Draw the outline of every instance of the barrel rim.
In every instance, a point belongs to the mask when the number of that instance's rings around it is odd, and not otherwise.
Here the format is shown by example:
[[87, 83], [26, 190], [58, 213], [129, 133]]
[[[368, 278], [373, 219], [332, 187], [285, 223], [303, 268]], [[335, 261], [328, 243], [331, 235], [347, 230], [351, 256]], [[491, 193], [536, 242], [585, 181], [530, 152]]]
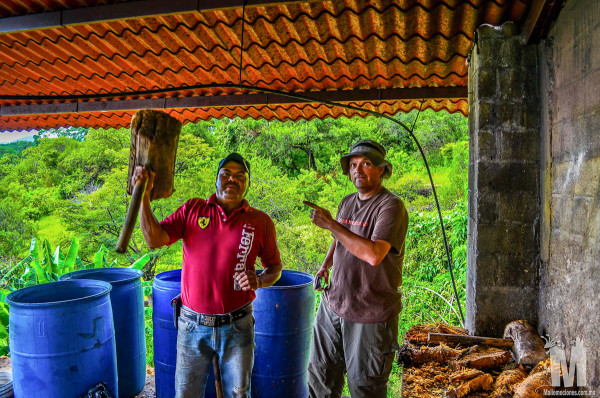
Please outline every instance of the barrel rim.
[[[66, 304], [73, 303], [86, 299], [87, 300], [109, 295], [112, 287], [108, 282], [85, 279], [77, 280], [58, 281], [22, 288], [15, 291], [6, 296], [6, 301], [9, 305], [9, 307], [22, 307], [26, 308], [33, 307], [37, 308], [44, 307], [61, 306]], [[18, 301], [15, 301], [32, 290], [53, 290], [59, 287], [66, 287], [69, 285], [76, 285], [80, 287], [92, 287], [94, 286], [103, 288], [104, 290], [98, 292], [87, 296], [74, 299], [46, 302], [27, 303]], [[59, 284], [63, 286], [58, 286]]]
[[[170, 270], [162, 272], [154, 276], [154, 280], [153, 283], [163, 286], [177, 286], [181, 285], [181, 279], [182, 269], [176, 269], [174, 270]], [[174, 281], [166, 280], [170, 277], [175, 275], [179, 275], [180, 280], [176, 282]]]
[[284, 273], [289, 275], [290, 274], [305, 276], [309, 278], [306, 283], [303, 283], [295, 285], [277, 286], [273, 285], [266, 288], [267, 289], [302, 289], [313, 284], [314, 278], [311, 274], [305, 272], [292, 270], [282, 270], [282, 277]]
[[[136, 280], [142, 277], [143, 273], [141, 270], [130, 268], [113, 267], [111, 268], [96, 268], [80, 270], [71, 272], [63, 275], [59, 277], [59, 281], [88, 279], [91, 280], [101, 280], [93, 278], [94, 274], [111, 273], [121, 273], [125, 274], [129, 273], [133, 275], [128, 275], [122, 279], [111, 281], [103, 281], [112, 284], [110, 285], [119, 284], [125, 284]], [[82, 276], [90, 276], [90, 278], [80, 277]]]

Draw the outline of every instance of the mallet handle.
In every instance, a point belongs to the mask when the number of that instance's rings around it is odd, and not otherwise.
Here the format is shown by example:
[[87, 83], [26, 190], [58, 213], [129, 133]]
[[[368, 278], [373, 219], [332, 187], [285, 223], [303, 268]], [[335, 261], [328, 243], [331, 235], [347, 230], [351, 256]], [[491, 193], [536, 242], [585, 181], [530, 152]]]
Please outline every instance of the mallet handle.
[[452, 343], [466, 345], [486, 345], [501, 348], [511, 348], [513, 344], [513, 339], [492, 338], [488, 337], [471, 336], [437, 333], [428, 333], [428, 343]]
[[124, 224], [115, 249], [119, 253], [123, 253], [127, 250], [132, 233], [136, 223], [140, 207], [148, 182], [148, 178], [140, 180], [135, 184], [133, 188], [130, 206], [127, 212]]

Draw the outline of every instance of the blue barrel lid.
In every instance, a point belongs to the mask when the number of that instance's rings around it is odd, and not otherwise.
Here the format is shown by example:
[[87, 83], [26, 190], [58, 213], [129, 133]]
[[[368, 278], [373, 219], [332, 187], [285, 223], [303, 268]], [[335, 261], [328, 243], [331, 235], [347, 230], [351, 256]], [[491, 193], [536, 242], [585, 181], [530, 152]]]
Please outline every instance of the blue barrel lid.
[[104, 281], [113, 284], [125, 284], [136, 280], [142, 277], [143, 273], [141, 270], [130, 268], [96, 268], [92, 269], [88, 269], [80, 270], [65, 274], [59, 277], [59, 281], [82, 279], [90, 279]]
[[69, 280], [67, 281], [60, 281], [26, 287], [13, 292], [6, 297], [6, 301], [10, 306], [23, 307], [46, 307], [61, 306], [71, 303], [76, 303], [82, 300], [88, 300], [97, 298], [110, 293], [112, 287], [108, 282], [93, 280]]

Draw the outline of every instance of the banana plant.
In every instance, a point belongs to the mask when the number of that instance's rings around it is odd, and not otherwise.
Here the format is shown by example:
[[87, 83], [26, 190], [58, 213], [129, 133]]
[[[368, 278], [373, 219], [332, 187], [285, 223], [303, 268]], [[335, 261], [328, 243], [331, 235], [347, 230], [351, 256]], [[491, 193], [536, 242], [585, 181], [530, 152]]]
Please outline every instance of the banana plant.
[[118, 264], [118, 260], [116, 259], [109, 263], [108, 253], [108, 249], [102, 244], [100, 248], [95, 254], [93, 263], [89, 264], [87, 268], [95, 268], [116, 267]]
[[[94, 257], [94, 261], [86, 266], [85, 268], [110, 268], [118, 266], [118, 258], [111, 261], [108, 256], [110, 250], [103, 245], [101, 245], [100, 249], [95, 253]], [[151, 257], [147, 254], [138, 259], [132, 264], [127, 268], [138, 269], [142, 269], [149, 261]]]
[[130, 266], [128, 268], [136, 269], [140, 270], [149, 262], [150, 258], [149, 254], [145, 254], [145, 255], [141, 257], [137, 260]]
[[23, 279], [23, 277], [28, 277], [28, 271], [30, 274], [29, 263], [31, 262], [31, 258], [32, 257], [28, 256], [17, 264], [12, 267], [0, 280], [0, 288], [6, 288], [10, 281], [14, 280], [16, 278], [15, 276], [19, 271], [23, 271], [22, 275], [17, 279]]
[[0, 356], [7, 354], [9, 350], [8, 345], [8, 325], [9, 313], [5, 298], [11, 291], [7, 289], [0, 290]]
[[32, 238], [29, 255], [32, 259], [30, 263], [35, 272], [36, 284], [42, 284], [57, 280], [53, 276], [53, 260], [50, 254], [49, 244], [46, 239], [43, 240], [41, 250], [38, 246], [36, 238]]
[[66, 255], [63, 255], [60, 246], [57, 246], [53, 254], [51, 254], [51, 248], [47, 238], [42, 241], [41, 247], [38, 247], [37, 241], [34, 237], [31, 244], [29, 257], [31, 258], [30, 266], [34, 268], [37, 284], [46, 283], [58, 280], [59, 276], [69, 272], [73, 272], [79, 266], [83, 265], [82, 261], [78, 258], [79, 243], [78, 239], [74, 237], [70, 245]]

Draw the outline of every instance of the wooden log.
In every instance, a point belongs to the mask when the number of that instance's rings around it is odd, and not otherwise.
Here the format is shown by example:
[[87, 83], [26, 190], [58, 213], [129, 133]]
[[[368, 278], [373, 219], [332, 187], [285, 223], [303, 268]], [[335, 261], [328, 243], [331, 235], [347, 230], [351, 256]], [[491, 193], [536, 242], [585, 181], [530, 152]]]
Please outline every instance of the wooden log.
[[482, 370], [487, 370], [497, 368], [507, 363], [511, 358], [511, 352], [496, 347], [475, 345], [465, 350], [461, 355], [451, 362], [452, 367], [456, 370], [459, 370], [465, 368], [472, 368]]
[[455, 334], [462, 335], [468, 335], [468, 331], [465, 329], [441, 323], [434, 324], [417, 324], [411, 327], [405, 334], [404, 341], [417, 345], [423, 345], [427, 344], [428, 334], [433, 333]]
[[552, 391], [556, 389], [551, 384], [551, 375], [550, 360], [548, 359], [537, 364], [527, 377], [522, 382], [515, 386], [514, 391], [514, 398], [543, 398], [548, 395], [547, 391]]
[[452, 334], [432, 333], [428, 333], [428, 344], [438, 343], [442, 343], [450, 345], [454, 345], [459, 344], [467, 346], [478, 345], [484, 345], [501, 348], [511, 348], [513, 345], [513, 340], [511, 339], [492, 338], [488, 337], [470, 336]]
[[484, 373], [464, 382], [456, 388], [449, 386], [448, 391], [448, 396], [452, 398], [462, 398], [468, 395], [473, 392], [484, 391], [490, 391], [493, 382], [493, 378], [490, 374]]
[[493, 377], [488, 374], [483, 374], [465, 382], [461, 384], [458, 388], [458, 398], [461, 398], [466, 396], [473, 392], [480, 391], [487, 391], [491, 390], [491, 386], [493, 382]]
[[398, 353], [398, 360], [406, 366], [410, 366], [432, 362], [436, 362], [441, 364], [445, 364], [459, 356], [464, 350], [458, 350], [448, 347], [443, 344], [435, 347], [419, 346], [410, 345], [405, 343], [400, 349]]
[[520, 320], [509, 323], [505, 328], [504, 335], [505, 338], [512, 338], [515, 343], [512, 349], [517, 363], [530, 366], [534, 366], [545, 359], [547, 356], [545, 350], [543, 341], [531, 323], [525, 320]]
[[469, 380], [484, 374], [484, 372], [480, 370], [476, 369], [462, 369], [451, 374], [448, 379], [451, 384], [457, 384], [460, 382]]
[[521, 364], [516, 368], [503, 371], [496, 379], [494, 383], [492, 395], [493, 398], [513, 398], [515, 387], [520, 383], [527, 377], [527, 373]]

